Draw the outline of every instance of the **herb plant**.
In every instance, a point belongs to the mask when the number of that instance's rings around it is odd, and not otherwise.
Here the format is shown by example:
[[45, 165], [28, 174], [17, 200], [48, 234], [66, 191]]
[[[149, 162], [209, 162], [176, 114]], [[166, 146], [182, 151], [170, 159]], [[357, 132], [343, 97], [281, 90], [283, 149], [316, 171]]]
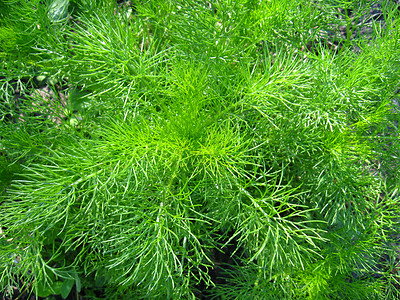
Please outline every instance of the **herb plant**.
[[[71, 0], [31, 1], [1, 0], [0, 5], [0, 58], [2, 67], [0, 77], [0, 197], [0, 292], [10, 297], [15, 289], [42, 297], [53, 295], [89, 299], [395, 299], [400, 295], [398, 258], [399, 240], [399, 119], [400, 47], [399, 8], [395, 1], [308, 1], [276, 0], [204, 1], [200, 0], [114, 1]], [[378, 7], [378, 16], [368, 17]]]

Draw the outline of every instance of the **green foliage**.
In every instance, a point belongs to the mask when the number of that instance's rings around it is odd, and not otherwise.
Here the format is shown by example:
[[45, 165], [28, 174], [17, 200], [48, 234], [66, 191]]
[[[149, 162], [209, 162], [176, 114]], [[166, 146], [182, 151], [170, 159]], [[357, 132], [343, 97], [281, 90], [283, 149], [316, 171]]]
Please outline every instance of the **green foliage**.
[[[364, 1], [160, 1], [93, 1], [89, 0], [17, 1], [0, 1], [6, 9], [0, 11], [0, 60], [3, 64], [0, 76], [0, 289], [6, 296], [16, 287], [41, 297], [83, 295], [88, 298], [125, 299], [193, 299], [203, 297], [219, 299], [394, 299], [399, 296], [398, 240], [399, 190], [399, 101], [398, 95], [400, 46], [399, 11], [390, 1], [382, 1], [382, 15], [385, 25], [373, 19], [371, 37], [360, 34], [365, 24], [356, 23], [366, 16], [371, 3]], [[341, 28], [345, 28], [346, 36], [336, 33]]]

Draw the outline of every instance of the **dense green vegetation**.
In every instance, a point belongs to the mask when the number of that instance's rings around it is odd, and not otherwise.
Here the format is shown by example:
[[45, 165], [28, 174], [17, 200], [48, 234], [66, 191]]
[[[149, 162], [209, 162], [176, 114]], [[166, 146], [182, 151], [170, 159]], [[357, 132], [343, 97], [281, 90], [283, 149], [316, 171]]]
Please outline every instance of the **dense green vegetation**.
[[[193, 0], [113, 1], [75, 0], [0, 0], [0, 292], [9, 297], [24, 291], [43, 297], [54, 295], [79, 299], [394, 299], [399, 298], [399, 167], [400, 10], [395, 1], [330, 0], [322, 1], [288, 0], [229, 0], [213, 1]], [[370, 17], [372, 9], [379, 5], [380, 14]]]

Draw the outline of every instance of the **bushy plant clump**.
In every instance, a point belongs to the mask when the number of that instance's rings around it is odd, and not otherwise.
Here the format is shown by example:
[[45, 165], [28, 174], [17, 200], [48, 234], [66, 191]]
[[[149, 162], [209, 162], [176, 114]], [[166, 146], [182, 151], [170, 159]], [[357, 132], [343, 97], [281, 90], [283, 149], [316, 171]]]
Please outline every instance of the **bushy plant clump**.
[[[0, 77], [0, 188], [0, 292], [11, 296], [14, 290], [31, 292], [43, 298], [59, 293], [62, 297], [124, 299], [392, 299], [399, 297], [399, 154], [400, 16], [395, 1], [257, 1], [251, 0], [229, 1], [101, 1], [81, 0], [23, 1], [0, 1], [0, 58], [2, 67]], [[367, 18], [372, 8], [380, 8], [379, 18]]]

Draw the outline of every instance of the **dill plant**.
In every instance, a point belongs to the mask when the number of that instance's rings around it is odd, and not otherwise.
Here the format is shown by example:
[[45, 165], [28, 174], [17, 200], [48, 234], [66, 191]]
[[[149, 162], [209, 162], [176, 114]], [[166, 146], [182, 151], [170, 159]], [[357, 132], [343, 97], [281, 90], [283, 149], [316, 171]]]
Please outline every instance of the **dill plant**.
[[[399, 110], [396, 94], [399, 81], [399, 17], [397, 7], [389, 1], [384, 2], [385, 25], [373, 21], [374, 36], [339, 39], [340, 51], [329, 49], [327, 41], [331, 29], [345, 25], [348, 34], [356, 30], [352, 22], [364, 14], [371, 4], [364, 1], [156, 1], [133, 1], [130, 6], [106, 1], [49, 1], [45, 4], [31, 0], [24, 7], [32, 12], [21, 26], [16, 1], [2, 1], [10, 5], [2, 16], [0, 32], [2, 38], [11, 38], [10, 27], [28, 42], [10, 39], [0, 54], [3, 62], [0, 143], [3, 170], [1, 180], [4, 187], [0, 209], [0, 239], [1, 287], [6, 294], [14, 286], [28, 289], [37, 295], [61, 294], [65, 299], [72, 290], [89, 296], [95, 286], [109, 299], [175, 299], [205, 297], [224, 299], [370, 299], [396, 297], [398, 282], [396, 253], [399, 205], [398, 190], [399, 145], [398, 132]], [[54, 95], [49, 108], [33, 90], [38, 89], [37, 77], [44, 74], [56, 95], [62, 83], [68, 85], [66, 104]], [[19, 42], [30, 59], [25, 60], [13, 50]], [[23, 89], [22, 99], [15, 101], [15, 83]], [[338, 8], [354, 12], [337, 19]], [[59, 123], [49, 118], [49, 114], [58, 116]]]

